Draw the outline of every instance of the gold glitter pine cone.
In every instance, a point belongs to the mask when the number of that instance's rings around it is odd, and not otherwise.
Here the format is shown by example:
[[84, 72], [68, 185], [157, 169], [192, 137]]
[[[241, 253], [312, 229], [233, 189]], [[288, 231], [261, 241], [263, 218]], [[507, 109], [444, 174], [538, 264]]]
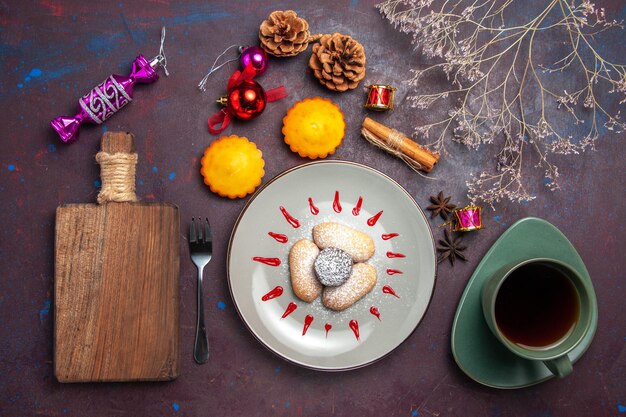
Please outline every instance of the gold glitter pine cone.
[[271, 13], [267, 19], [262, 22], [259, 29], [259, 37], [261, 46], [270, 54], [277, 57], [283, 57], [294, 56], [304, 51], [310, 42], [319, 38], [319, 35], [311, 36], [308, 23], [305, 19], [298, 17], [296, 12], [291, 9], [286, 11], [275, 11]]
[[324, 85], [331, 90], [343, 92], [347, 90], [356, 88], [361, 80], [365, 77], [366, 67], [366, 58], [363, 46], [351, 36], [338, 33], [333, 33], [332, 35], [326, 34], [319, 39], [319, 43], [314, 44], [312, 49], [313, 53], [309, 61], [309, 66], [313, 70], [315, 77], [319, 79], [320, 83]]

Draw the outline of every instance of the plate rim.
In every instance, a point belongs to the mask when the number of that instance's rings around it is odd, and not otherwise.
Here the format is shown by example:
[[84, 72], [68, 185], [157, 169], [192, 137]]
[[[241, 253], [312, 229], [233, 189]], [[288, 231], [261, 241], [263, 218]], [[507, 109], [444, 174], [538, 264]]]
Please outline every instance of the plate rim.
[[517, 385], [509, 385], [505, 386], [491, 383], [477, 378], [462, 364], [458, 357], [455, 340], [456, 332], [458, 328], [458, 321], [461, 314], [462, 307], [465, 303], [469, 292], [470, 284], [475, 285], [474, 279], [477, 271], [482, 268], [490, 259], [495, 247], [507, 236], [512, 229], [516, 229], [526, 223], [533, 222], [550, 229], [555, 235], [564, 238], [565, 242], [572, 248], [573, 252], [580, 260], [583, 269], [585, 273], [584, 278], [589, 281], [592, 286], [593, 292], [593, 302], [596, 306], [595, 313], [592, 318], [590, 337], [585, 337], [577, 357], [572, 358], [572, 363], [576, 363], [586, 352], [590, 346], [597, 330], [598, 315], [597, 308], [597, 299], [591, 278], [585, 264], [577, 250], [569, 240], [556, 226], [544, 219], [532, 216], [528, 216], [518, 220], [510, 226], [502, 234], [491, 246], [479, 263], [470, 277], [457, 304], [452, 326], [450, 340], [451, 350], [456, 364], [463, 373], [471, 379], [481, 385], [488, 387], [507, 391], [512, 390], [526, 388], [554, 379], [554, 375], [549, 375], [543, 378], [523, 384]]
[[[423, 320], [431, 305], [437, 283], [438, 267], [436, 245], [431, 226], [424, 212], [412, 195], [400, 184], [389, 176], [372, 167], [352, 161], [338, 160], [323, 160], [309, 162], [289, 168], [279, 173], [258, 189], [248, 200], [240, 212], [234, 224], [230, 234], [226, 259], [226, 267], [228, 286], [231, 299], [239, 317], [247, 329], [263, 347], [278, 357], [292, 364], [308, 369], [332, 373], [359, 369], [380, 361], [388, 356], [413, 335]], [[341, 367], [320, 367], [304, 363], [285, 356], [265, 343], [253, 330], [244, 318], [235, 299], [232, 286], [230, 267], [233, 239], [243, 217], [254, 200], [269, 186], [281, 178], [297, 170], [323, 164], [330, 164], [354, 166], [377, 174], [384, 178], [404, 192], [417, 209], [428, 227], [429, 234], [433, 249], [434, 271], [432, 290], [422, 317], [417, 322], [409, 334], [387, 353], [371, 360], [357, 365]]]

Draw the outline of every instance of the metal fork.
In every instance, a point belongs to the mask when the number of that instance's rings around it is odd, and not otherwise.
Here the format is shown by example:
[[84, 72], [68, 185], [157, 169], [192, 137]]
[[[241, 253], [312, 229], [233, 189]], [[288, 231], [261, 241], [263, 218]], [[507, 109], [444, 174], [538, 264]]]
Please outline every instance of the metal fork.
[[207, 217], [203, 222], [202, 218], [198, 218], [198, 225], [193, 217], [190, 228], [189, 241], [191, 258], [198, 270], [197, 312], [197, 322], [194, 352], [194, 358], [197, 363], [202, 364], [208, 362], [209, 350], [204, 314], [203, 291], [203, 272], [204, 268], [212, 258], [212, 236], [209, 222]]

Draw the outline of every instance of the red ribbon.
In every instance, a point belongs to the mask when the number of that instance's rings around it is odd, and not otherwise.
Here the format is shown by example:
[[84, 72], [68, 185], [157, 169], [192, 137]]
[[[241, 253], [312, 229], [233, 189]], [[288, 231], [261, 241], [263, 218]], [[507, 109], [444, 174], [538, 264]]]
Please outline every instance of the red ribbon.
[[[230, 107], [223, 108], [209, 117], [208, 122], [208, 127], [211, 134], [216, 135], [222, 132], [230, 123], [233, 117]], [[256, 74], [254, 70], [251, 66], [247, 66], [243, 72], [238, 70], [233, 73], [227, 84], [227, 92], [229, 95], [232, 90], [240, 81], [247, 80], [252, 80]], [[272, 102], [287, 97], [288, 94], [284, 86], [280, 86], [266, 91], [266, 102]]]
[[286, 89], [284, 86], [280, 86], [267, 91], [266, 92], [266, 102], [273, 102], [281, 99], [287, 97], [288, 94]]
[[229, 124], [232, 118], [229, 112], [225, 109], [221, 109], [221, 110], [215, 113], [209, 117], [208, 122], [208, 127], [211, 134], [216, 135], [223, 131]]

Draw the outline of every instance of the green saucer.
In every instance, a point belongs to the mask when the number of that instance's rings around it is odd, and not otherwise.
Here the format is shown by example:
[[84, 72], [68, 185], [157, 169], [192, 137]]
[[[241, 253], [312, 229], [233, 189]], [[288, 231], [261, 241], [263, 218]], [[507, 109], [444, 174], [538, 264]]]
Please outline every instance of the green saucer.
[[[471, 278], [461, 298], [453, 323], [451, 341], [452, 352], [459, 367], [471, 378], [480, 383], [494, 388], [509, 389], [527, 387], [551, 379], [553, 375], [542, 362], [526, 360], [518, 357], [501, 345], [491, 332], [484, 319], [481, 302], [481, 293], [484, 282], [498, 269], [509, 263], [530, 258], [543, 257], [552, 258], [563, 261], [580, 273], [583, 278], [591, 283], [591, 279], [583, 262], [575, 249], [565, 236], [553, 225], [542, 219], [529, 217], [520, 220], [511, 226], [494, 244], [481, 261]], [[584, 354], [591, 343], [597, 327], [597, 304], [594, 292], [592, 293], [593, 313], [591, 330], [583, 340], [569, 355], [573, 364]]]

